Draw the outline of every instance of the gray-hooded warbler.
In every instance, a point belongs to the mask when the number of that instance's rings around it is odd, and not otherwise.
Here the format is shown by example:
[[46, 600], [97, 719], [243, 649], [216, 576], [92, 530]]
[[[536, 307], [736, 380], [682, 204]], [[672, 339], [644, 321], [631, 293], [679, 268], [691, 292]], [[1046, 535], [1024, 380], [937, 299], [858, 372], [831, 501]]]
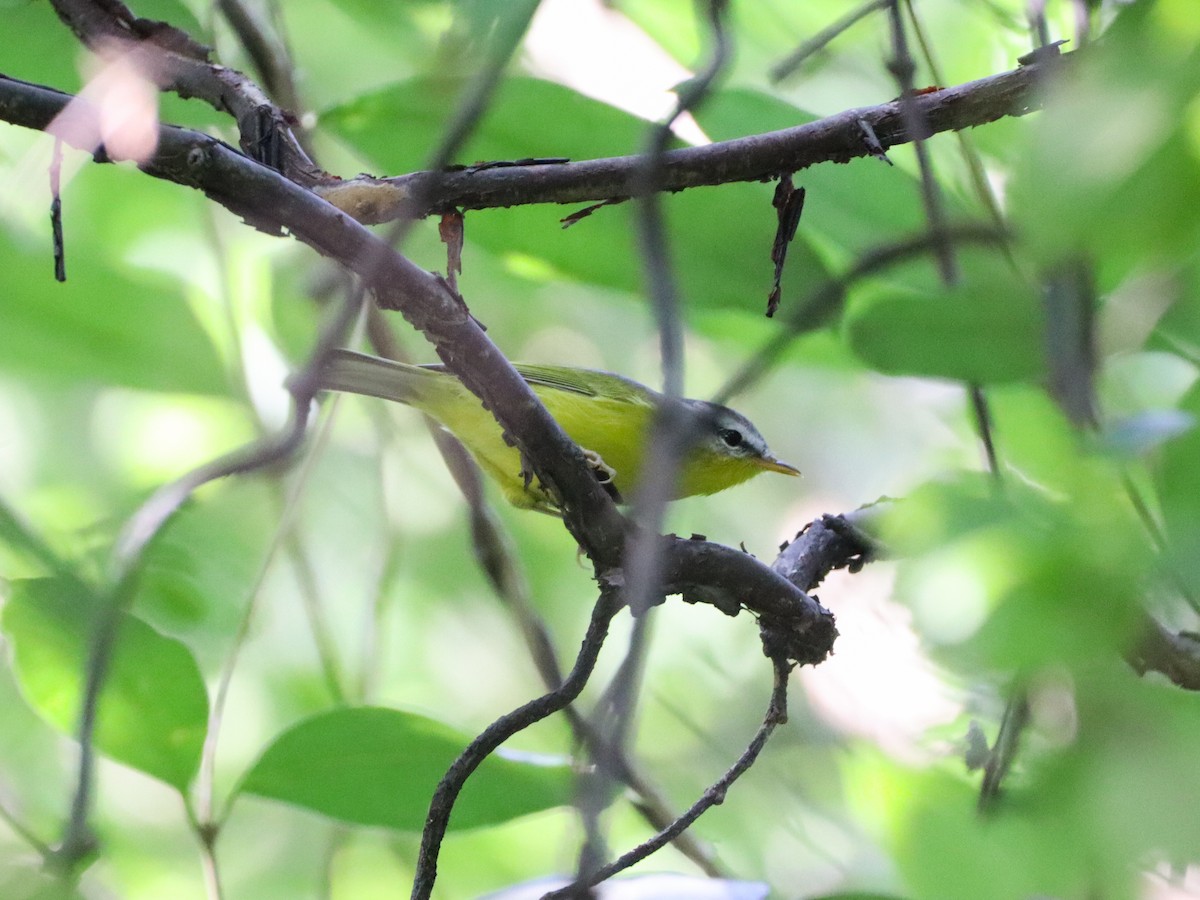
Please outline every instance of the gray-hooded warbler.
[[[503, 440], [501, 427], [475, 396], [442, 365], [409, 365], [339, 349], [333, 354], [321, 375], [322, 388], [372, 396], [407, 404], [434, 418], [459, 439], [514, 506], [555, 512], [553, 500], [535, 481], [526, 485], [518, 451]], [[664, 396], [630, 379], [602, 371], [561, 366], [521, 364], [514, 366], [570, 438], [583, 448], [602, 481], [610, 481], [618, 496], [627, 498], [637, 481], [652, 419]], [[799, 470], [773, 457], [762, 435], [748, 419], [730, 408], [700, 400], [684, 400], [704, 429], [683, 461], [673, 498], [711, 494], [733, 486], [766, 471], [798, 476]]]

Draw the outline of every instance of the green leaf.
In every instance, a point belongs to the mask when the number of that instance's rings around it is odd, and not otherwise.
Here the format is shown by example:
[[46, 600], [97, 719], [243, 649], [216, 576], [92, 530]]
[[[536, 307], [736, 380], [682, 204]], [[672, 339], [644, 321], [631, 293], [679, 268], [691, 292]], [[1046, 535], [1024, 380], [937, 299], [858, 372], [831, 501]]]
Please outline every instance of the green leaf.
[[[560, 156], [577, 159], [634, 153], [640, 148], [647, 125], [642, 120], [558, 84], [534, 78], [513, 78], [505, 80], [486, 114], [459, 155], [459, 162]], [[325, 111], [321, 116], [321, 124], [350, 143], [388, 173], [402, 173], [423, 167], [465, 84], [459, 77], [416, 77], [381, 89]], [[403, 135], [397, 135], [397, 122], [404, 125]], [[424, 136], [424, 140], [413, 141], [413, 136]]]
[[250, 594], [278, 514], [278, 501], [269, 485], [247, 480], [228, 483], [189, 501], [176, 513], [169, 526], [149, 546], [143, 558], [135, 610], [155, 627], [185, 636], [202, 656], [215, 640], [222, 647], [237, 628], [243, 614], [240, 599]]
[[[1102, 263], [1101, 287], [1128, 271], [1144, 267], [1146, 260], [1192, 255], [1200, 230], [1200, 158], [1196, 151], [1195, 98], [1200, 82], [1200, 59], [1189, 39], [1170, 34], [1166, 16], [1155, 22], [1155, 4], [1132, 4], [1101, 42], [1056, 77], [1046, 93], [1045, 114], [1039, 117], [1013, 179], [1009, 193], [1012, 210], [1031, 251], [1048, 264], [1083, 252]], [[1084, 129], [1092, 136], [1086, 141], [1078, 140]]]
[[[1066, 471], [1048, 486], [1011, 482], [1002, 495], [980, 496], [983, 475], [922, 490], [898, 506], [888, 523], [889, 535], [913, 528], [921, 535], [901, 542], [924, 552], [902, 562], [896, 594], [912, 605], [918, 627], [934, 646], [938, 661], [964, 673], [995, 672], [1038, 672], [1049, 666], [1086, 671], [1100, 659], [1116, 659], [1136, 639], [1139, 627], [1139, 586], [1155, 568], [1146, 545], [1128, 539], [1139, 527], [1107, 459], [1082, 457], [1062, 466]], [[1001, 406], [997, 434], [1007, 434]]]
[[892, 287], [883, 288], [852, 303], [845, 320], [846, 336], [853, 350], [871, 366], [887, 374], [942, 377], [982, 384], [1039, 378], [1043, 370], [1042, 310], [1034, 291], [999, 260], [978, 252], [964, 251], [956, 254], [962, 266], [962, 279], [956, 288], [919, 292]]
[[1047, 896], [1082, 896], [1087, 868], [1086, 830], [1052, 825], [1044, 814], [1036, 819], [1026, 811], [984, 819], [976, 812], [976, 787], [938, 770], [913, 775], [913, 791], [904, 829], [897, 837], [894, 858], [913, 894], [926, 900], [1009, 900], [1016, 897]]
[[1200, 261], [1193, 256], [1186, 264], [1163, 273], [1166, 277], [1154, 277], [1124, 285], [1125, 308], [1118, 311], [1126, 331], [1141, 337], [1150, 327], [1154, 328], [1145, 339], [1147, 349], [1165, 350], [1182, 356], [1195, 364], [1200, 363]]
[[[1039, 689], [1046, 692], [1041, 709], [1056, 696], [1069, 698], [1060, 711], [1032, 728], [993, 815], [980, 817], [976, 809], [977, 788], [957, 773], [930, 771], [914, 777], [896, 832], [894, 858], [914, 896], [931, 900], [1007, 900], [1018, 897], [1087, 897], [1095, 884], [1104, 884], [1106, 897], [1135, 897], [1146, 859], [1191, 860], [1200, 832], [1191, 799], [1200, 787], [1193, 755], [1200, 733], [1196, 696], [1173, 687], [1140, 680], [1114, 666], [1094, 664], [1087, 678], [1072, 682], [1051, 677], [1032, 687], [1035, 707], [1039, 705]], [[1069, 729], [1070, 740], [1051, 751], [1036, 739], [1056, 727]]]
[[444, 6], [444, 0], [409, 0], [400, 4], [392, 0], [332, 0], [332, 4], [363, 25], [377, 30], [384, 28], [389, 34], [393, 30], [412, 28], [412, 21], [415, 15], [422, 7], [433, 8]]
[[1045, 795], [1044, 802], [1051, 817], [1065, 813], [1079, 823], [1074, 829], [1089, 836], [1095, 845], [1091, 858], [1130, 872], [1151, 853], [1162, 853], [1166, 859], [1193, 859], [1200, 832], [1190, 799], [1200, 793], [1200, 775], [1194, 765], [1194, 750], [1200, 740], [1200, 706], [1194, 693], [1160, 681], [1134, 679], [1118, 669], [1109, 667], [1075, 688], [1079, 736], [1069, 752], [1048, 757], [1033, 773], [1031, 792]]
[[[410, 713], [375, 707], [339, 709], [309, 718], [280, 735], [256, 763], [241, 786], [243, 792], [286, 802], [350, 823], [418, 831], [424, 824], [432, 792], [448, 767], [470, 740], [467, 736], [438, 721]], [[455, 807], [450, 828], [463, 829], [494, 824], [571, 802], [573, 780], [566, 764], [538, 764], [494, 754], [472, 775]]]
[[0, 867], [0, 895], [9, 900], [84, 900], [85, 896], [78, 888], [69, 886], [64, 879], [43, 867], [35, 866], [30, 859], [19, 863], [9, 858], [4, 866]]
[[688, 0], [628, 0], [620, 4], [621, 12], [630, 18], [672, 56], [684, 65], [693, 65], [702, 50], [702, 24], [698, 22], [697, 7]]
[[54, 280], [49, 237], [40, 253], [19, 245], [0, 231], [0, 255], [5, 271], [5, 289], [0, 297], [0, 369], [78, 383], [109, 383], [150, 390], [219, 394], [228, 393], [222, 365], [210, 341], [184, 301], [178, 286], [162, 279], [115, 266], [99, 247], [72, 244], [68, 226], [67, 251], [68, 282], [61, 284]]
[[0, 29], [0, 59], [4, 59], [4, 73], [9, 76], [67, 91], [77, 91], [81, 83], [77, 65], [80, 44], [58, 18], [51, 4], [32, 2], [25, 0], [5, 0], [0, 5], [0, 13], [4, 21], [4, 28]]
[[[103, 754], [185, 791], [197, 768], [207, 725], [208, 703], [204, 683], [196, 662], [184, 644], [162, 635], [134, 616], [123, 615], [98, 710], [95, 744]], [[101, 600], [81, 582], [62, 578], [16, 581], [3, 611], [2, 627], [13, 648], [14, 667], [24, 695], [40, 715], [63, 732], [74, 733], [78, 725], [83, 681]]]

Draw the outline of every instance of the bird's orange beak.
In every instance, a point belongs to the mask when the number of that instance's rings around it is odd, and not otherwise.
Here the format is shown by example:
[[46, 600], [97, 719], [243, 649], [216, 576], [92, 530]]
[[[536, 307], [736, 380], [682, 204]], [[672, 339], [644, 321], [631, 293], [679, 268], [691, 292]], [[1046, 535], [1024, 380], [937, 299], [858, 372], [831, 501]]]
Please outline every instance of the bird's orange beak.
[[792, 476], [797, 476], [801, 475], [800, 470], [771, 456], [763, 456], [757, 460], [759, 466], [766, 470]]

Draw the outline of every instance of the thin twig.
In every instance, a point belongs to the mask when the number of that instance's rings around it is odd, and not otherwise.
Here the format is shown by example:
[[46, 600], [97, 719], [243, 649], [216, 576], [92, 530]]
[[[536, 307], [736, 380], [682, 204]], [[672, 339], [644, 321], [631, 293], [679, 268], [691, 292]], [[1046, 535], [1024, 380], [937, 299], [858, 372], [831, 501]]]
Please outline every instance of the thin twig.
[[1048, 25], [1045, 13], [1045, 2], [1028, 3], [1027, 9], [1028, 19], [1033, 45], [1035, 49], [1044, 47], [1050, 44], [1050, 39]]
[[1047, 389], [1067, 419], [1077, 428], [1094, 430], [1098, 424], [1095, 384], [1097, 365], [1096, 334], [1096, 309], [1098, 304], [1092, 263], [1083, 257], [1063, 262], [1047, 275], [1043, 295], [1045, 314], [1045, 351], [1048, 364]]
[[[384, 544], [384, 555], [377, 582], [363, 625], [357, 698], [359, 702], [368, 702], [374, 694], [380, 672], [380, 636], [383, 632], [383, 617], [389, 605], [392, 589], [400, 574], [403, 557], [397, 536], [390, 531], [380, 537]], [[406, 361], [405, 356], [385, 316], [377, 306], [371, 304], [366, 311], [364, 330], [368, 341], [377, 353], [385, 358]], [[383, 429], [381, 424], [378, 429], [383, 441]], [[379, 463], [383, 462], [383, 454], [380, 454]], [[383, 478], [382, 468], [377, 477]]]
[[694, 434], [694, 424], [678, 414], [684, 379], [683, 330], [680, 313], [678, 289], [672, 267], [658, 188], [662, 157], [672, 136], [671, 126], [682, 114], [696, 108], [707, 95], [729, 59], [731, 48], [724, 20], [728, 0], [709, 0], [706, 6], [707, 23], [712, 35], [712, 48], [703, 69], [680, 89], [673, 113], [651, 130], [642, 165], [630, 192], [639, 198], [637, 219], [648, 292], [658, 328], [665, 400], [652, 422], [632, 503], [632, 517], [641, 529], [631, 537], [625, 556], [626, 600], [636, 618], [623, 661], [590, 724], [595, 731], [606, 736], [598, 762], [597, 770], [587, 781], [577, 803], [586, 829], [577, 867], [577, 881], [586, 880], [606, 854], [599, 828], [600, 814], [610, 801], [615, 755], [625, 756], [633, 729], [635, 703], [650, 639], [651, 606], [662, 600], [662, 543], [647, 537], [659, 535], [667, 502], [673, 496], [681, 462]]
[[27, 827], [9, 810], [5, 804], [0, 803], [0, 818], [9, 828], [15, 834], [28, 845], [45, 861], [51, 860], [55, 854], [54, 850]]
[[276, 30], [274, 35], [241, 0], [217, 0], [217, 5], [236, 35], [257, 71], [266, 92], [280, 108], [280, 119], [290, 125], [294, 138], [311, 161], [315, 159], [311, 133], [302, 127], [303, 117], [302, 103], [294, 75], [295, 67], [285, 39], [281, 32], [282, 25], [278, 16], [274, 23]]
[[296, 579], [297, 590], [308, 621], [309, 630], [313, 637], [322, 676], [331, 699], [335, 704], [344, 705], [349, 699], [336, 646], [331, 636], [331, 629], [323, 607], [315, 573], [302, 541], [295, 528], [289, 525], [284, 544]]
[[851, 287], [860, 280], [915, 257], [934, 251], [941, 241], [948, 240], [954, 243], [979, 244], [1001, 246], [1007, 238], [1006, 232], [991, 226], [972, 224], [953, 227], [945, 235], [935, 235], [927, 232], [864, 252], [844, 274], [818, 285], [794, 309], [786, 319], [786, 329], [765, 343], [723, 387], [713, 399], [718, 403], [727, 403], [731, 397], [746, 390], [766, 374], [773, 362], [799, 336], [821, 328], [836, 315]]
[[[961, 156], [966, 166], [974, 192], [997, 227], [1005, 227], [1005, 217], [987, 176], [981, 159], [970, 138], [964, 131], [956, 131], [955, 136]], [[1002, 489], [1003, 481], [995, 446], [993, 422], [987, 397], [981, 385], [973, 384], [967, 388], [978, 435], [983, 445], [987, 465], [997, 489]], [[936, 83], [941, 84], [942, 77], [914, 3], [910, 0], [902, 0], [924, 61]]]
[[367, 608], [367, 614], [363, 621], [359, 673], [355, 698], [358, 703], [370, 703], [377, 690], [381, 667], [380, 639], [384, 632], [382, 628], [385, 613], [389, 607], [389, 601], [402, 570], [403, 553], [393, 535], [388, 534], [386, 548], [373, 596]]
[[1165, 574], [1186, 604], [1196, 613], [1200, 615], [1200, 598], [1193, 587], [1179, 570], [1178, 566], [1168, 558], [1169, 540], [1161, 525], [1151, 511], [1146, 500], [1131, 478], [1127, 470], [1123, 470], [1120, 476], [1123, 490], [1158, 556]]
[[[711, 0], [706, 9], [714, 47], [702, 72], [681, 89], [676, 108], [668, 119], [652, 130], [642, 169], [634, 185], [634, 194], [640, 196], [638, 221], [648, 292], [658, 324], [666, 400], [655, 417], [647, 443], [638, 484], [632, 500], [633, 517], [650, 535], [660, 532], [663, 511], [675, 488], [679, 462], [689, 446], [694, 426], [676, 404], [683, 391], [683, 338], [677, 285], [673, 276], [658, 191], [662, 175], [662, 161], [675, 119], [701, 102], [726, 64], [731, 50], [723, 18], [727, 5], [726, 0]], [[659, 584], [658, 542], [634, 539], [625, 557], [628, 581], [627, 599], [635, 615], [640, 615], [658, 600]]]
[[887, 6], [892, 0], [869, 0], [802, 43], [799, 47], [769, 70], [769, 78], [776, 83], [786, 78], [794, 72], [810, 57], [821, 50], [855, 24], [872, 13]]
[[[994, 189], [988, 179], [986, 170], [970, 136], [965, 130], [955, 130], [954, 136], [959, 148], [960, 154], [967, 168], [974, 193], [987, 210], [988, 214], [997, 227], [1004, 227], [1005, 219]], [[913, 0], [904, 0], [906, 11], [925, 65], [929, 70], [936, 84], [940, 85], [945, 82]]]
[[[414, 186], [395, 213], [396, 224], [388, 234], [385, 242], [397, 249], [402, 245], [415, 222], [428, 210], [440, 213], [453, 211], [456, 205], [439, 202], [443, 181], [449, 175], [444, 171], [458, 154], [486, 112], [491, 99], [503, 80], [503, 74], [529, 26], [540, 0], [520, 0], [510, 6], [499, 7], [498, 22], [489, 42], [483, 63], [467, 85], [439, 142], [428, 158], [425, 171], [429, 179]], [[344, 181], [341, 186], [335, 185], [334, 190], [344, 189]]]
[[125, 577], [118, 580], [107, 596], [100, 595], [101, 606], [91, 640], [84, 675], [85, 681], [76, 733], [79, 746], [75, 789], [71, 798], [68, 819], [55, 860], [55, 868], [70, 878], [74, 878], [78, 865], [96, 850], [97, 841], [88, 824], [92, 796], [95, 765], [94, 737], [100, 690], [106, 677], [121, 620], [132, 599], [133, 577]]
[[437, 786], [422, 835], [411, 897], [415, 900], [425, 900], [431, 895], [437, 874], [437, 861], [455, 800], [471, 773], [506, 740], [518, 732], [562, 709], [575, 700], [589, 680], [613, 617], [623, 606], [619, 590], [602, 584], [600, 595], [594, 607], [587, 631], [574, 666], [560, 688], [525, 704], [495, 721], [476, 737], [455, 761]]
[[644, 663], [650, 639], [650, 630], [653, 619], [651, 610], [647, 610], [634, 621], [621, 663], [586, 722], [587, 732], [599, 738], [584, 744], [595, 767], [578, 776], [575, 803], [583, 828], [576, 866], [576, 880], [582, 880], [600, 867], [607, 856], [607, 838], [602, 829], [602, 815], [614, 799], [620, 761], [627, 758], [631, 748], [638, 691], [644, 672]]
[[915, 100], [914, 76], [915, 65], [908, 50], [905, 28], [899, 0], [889, 0], [888, 9], [894, 56], [888, 61], [888, 67], [895, 77], [900, 89], [900, 103], [907, 131], [911, 137], [920, 175], [923, 203], [931, 234], [938, 239], [933, 248], [943, 282], [948, 286], [957, 283], [958, 271], [951, 241], [946, 237], [948, 225], [939, 187], [936, 180], [926, 141], [932, 132], [919, 104]]
[[[263, 555], [253, 582], [250, 586], [241, 619], [220, 673], [211, 706], [195, 789], [198, 822], [202, 828], [219, 830], [228, 811], [217, 813], [214, 799], [216, 754], [233, 677], [243, 648], [250, 633], [266, 579], [281, 549], [286, 545], [299, 509], [299, 499], [308, 481], [317, 454], [307, 454], [304, 459], [299, 475], [291, 486], [280, 513], [269, 545]], [[328, 433], [328, 425], [322, 431], [322, 436]]]
[[999, 797], [1001, 785], [1010, 770], [1019, 748], [1020, 740], [1029, 721], [1030, 715], [1028, 692], [1022, 684], [1014, 685], [1003, 715], [998, 733], [984, 766], [984, 774], [978, 799], [978, 810], [982, 813], [990, 812]]
[[215, 833], [201, 840], [201, 864], [206, 896], [210, 900], [223, 900], [224, 892], [220, 872], [220, 868], [215, 846]]
[[62, 221], [61, 180], [62, 154], [62, 139], [56, 137], [53, 144], [52, 158], [49, 170], [51, 195], [52, 199], [50, 210], [55, 280], [61, 283], [66, 281], [65, 250]]
[[791, 665], [785, 660], [773, 659], [774, 684], [767, 710], [762, 723], [746, 749], [725, 774], [706, 790], [699, 800], [666, 829], [613, 861], [573, 884], [545, 895], [544, 899], [577, 897], [581, 888], [597, 885], [655, 853], [688, 828], [703, 814], [714, 806], [723, 803], [729, 789], [755, 762], [777, 726], [787, 721], [787, 688]]
[[0, 538], [11, 548], [19, 552], [26, 554], [56, 576], [62, 578], [78, 579], [72, 568], [31, 528], [23, 520], [1, 495], [0, 497]]
[[282, 41], [275, 38], [248, 7], [240, 0], [217, 0], [217, 6], [230, 25], [254, 66], [266, 91], [280, 106], [298, 116], [300, 112], [298, 95], [293, 74], [294, 66]]
[[977, 384], [970, 384], [967, 389], [977, 432], [984, 447], [986, 463], [996, 485], [1002, 487], [1003, 481], [995, 446], [993, 423], [988, 403], [982, 387]]
[[503, 81], [502, 74], [523, 38], [541, 0], [518, 0], [498, 6], [497, 21], [489, 41], [484, 61], [465, 93], [458, 101], [454, 116], [443, 132], [441, 140], [432, 155], [429, 170], [439, 171], [450, 162], [474, 131], [476, 126], [485, 113], [497, 88]]

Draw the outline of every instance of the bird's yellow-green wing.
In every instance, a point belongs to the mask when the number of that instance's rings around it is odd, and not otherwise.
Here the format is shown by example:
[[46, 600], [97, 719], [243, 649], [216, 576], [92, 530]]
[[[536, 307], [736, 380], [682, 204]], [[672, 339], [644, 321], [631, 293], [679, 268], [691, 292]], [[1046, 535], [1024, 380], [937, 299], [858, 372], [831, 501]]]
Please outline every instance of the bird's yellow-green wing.
[[626, 402], [653, 408], [658, 401], [660, 395], [634, 381], [611, 373], [598, 370], [531, 364], [518, 364], [514, 367], [533, 388], [544, 387], [583, 395], [609, 399], [619, 402]]
[[605, 466], [614, 471], [612, 479], [621, 495], [628, 497], [640, 471], [647, 431], [658, 397], [653, 391], [627, 379], [606, 372], [550, 366], [522, 365], [516, 367], [566, 433], [583, 449], [598, 455]]
[[[657, 393], [629, 379], [605, 371], [536, 364], [518, 364], [514, 366], [566, 433], [583, 449], [597, 454], [605, 466], [615, 471], [613, 479], [618, 491], [625, 496], [631, 490], [639, 474], [649, 422], [660, 397]], [[459, 409], [448, 415], [444, 412], [438, 417], [456, 433], [465, 426], [460, 417], [491, 416], [476, 404], [469, 412]], [[493, 444], [487, 447], [475, 446], [476, 455], [501, 460], [500, 447]], [[479, 419], [470, 430], [475, 433], [482, 431], [483, 421]], [[443, 367], [435, 365], [427, 368], [441, 372]], [[504, 456], [515, 453], [509, 447]]]

